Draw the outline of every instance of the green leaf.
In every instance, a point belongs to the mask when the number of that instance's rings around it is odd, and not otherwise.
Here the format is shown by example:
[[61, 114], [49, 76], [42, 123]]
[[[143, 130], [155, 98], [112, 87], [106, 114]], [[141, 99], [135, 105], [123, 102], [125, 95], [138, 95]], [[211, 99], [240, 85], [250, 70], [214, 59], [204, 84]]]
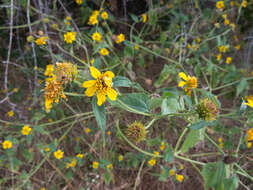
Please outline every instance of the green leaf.
[[165, 64], [160, 74], [158, 79], [155, 81], [154, 86], [157, 88], [161, 86], [164, 81], [168, 78], [170, 74], [168, 65]]
[[133, 21], [137, 23], [138, 21], [138, 17], [137, 16], [133, 14], [129, 14]]
[[164, 160], [167, 162], [172, 162], [174, 158], [173, 155], [171, 147], [167, 147], [164, 152]]
[[105, 133], [106, 121], [106, 117], [105, 108], [104, 104], [100, 106], [97, 105], [97, 97], [95, 96], [93, 96], [92, 102], [92, 106], [95, 117], [98, 125], [100, 129], [102, 134], [103, 140], [105, 143]]
[[180, 108], [179, 103], [177, 98], [172, 97], [168, 97], [164, 99], [162, 103], [161, 110], [162, 115], [170, 114], [172, 113], [176, 113]]
[[113, 78], [113, 87], [131, 87], [132, 83], [128, 78], [121, 76], [117, 76]]
[[187, 136], [181, 148], [181, 152], [184, 153], [188, 152], [188, 150], [194, 146], [199, 140], [200, 132], [200, 130], [190, 130], [190, 131]]
[[104, 178], [105, 182], [107, 185], [110, 184], [111, 180], [112, 179], [109, 171], [107, 170], [104, 175]]
[[203, 120], [201, 120], [195, 123], [188, 127], [195, 130], [197, 130], [203, 128], [211, 124], [209, 123], [211, 122], [207, 122]]
[[236, 91], [236, 95], [237, 97], [240, 93], [241, 94], [242, 91], [247, 87], [248, 83], [246, 78], [242, 78], [240, 82], [237, 86]]
[[235, 174], [229, 178], [224, 180], [224, 185], [226, 188], [227, 189], [232, 190], [236, 190], [237, 189], [239, 184], [238, 183], [238, 178]]

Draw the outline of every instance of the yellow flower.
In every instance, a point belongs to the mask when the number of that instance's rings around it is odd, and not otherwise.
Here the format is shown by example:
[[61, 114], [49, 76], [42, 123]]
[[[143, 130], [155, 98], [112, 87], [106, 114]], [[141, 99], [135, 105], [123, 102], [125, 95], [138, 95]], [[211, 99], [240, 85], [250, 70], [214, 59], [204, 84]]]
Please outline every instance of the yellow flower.
[[75, 0], [75, 2], [79, 5], [83, 4], [82, 3], [82, 0]]
[[22, 130], [22, 134], [25, 135], [29, 135], [30, 131], [31, 133], [32, 127], [31, 129], [29, 125], [24, 125], [26, 126], [23, 126]]
[[59, 25], [55, 23], [51, 25], [54, 30], [56, 30], [60, 27], [57, 26]]
[[14, 112], [12, 110], [7, 113], [9, 117], [13, 117], [14, 116]]
[[222, 150], [223, 147], [223, 143], [220, 143], [219, 146]]
[[108, 164], [106, 167], [109, 169], [112, 169], [113, 167], [113, 165], [112, 164]]
[[17, 93], [19, 89], [18, 88], [14, 88], [13, 91], [15, 93]]
[[148, 161], [148, 163], [150, 166], [154, 166], [156, 164], [156, 160], [154, 159], [152, 159]]
[[8, 140], [5, 140], [2, 144], [3, 149], [8, 149], [12, 148], [12, 142]]
[[252, 146], [252, 142], [248, 142], [247, 144], [247, 148], [251, 148]]
[[249, 129], [247, 133], [247, 137], [246, 141], [250, 141], [253, 140], [253, 128]]
[[171, 177], [172, 176], [175, 175], [175, 170], [174, 169], [170, 169], [169, 173]]
[[179, 174], [176, 174], [176, 180], [180, 182], [182, 182], [184, 180], [184, 176]]
[[226, 64], [230, 64], [232, 60], [232, 58], [231, 57], [227, 57], [226, 60]]
[[224, 19], [228, 18], [227, 17], [227, 14], [223, 14], [222, 17]]
[[39, 190], [46, 190], [44, 187]]
[[236, 25], [233, 23], [230, 24], [230, 25], [233, 31], [235, 29]]
[[157, 151], [152, 152], [157, 156], [159, 156], [159, 152]]
[[226, 26], [229, 25], [230, 22], [229, 19], [225, 19], [224, 22], [225, 27]]
[[165, 148], [165, 144], [163, 140], [161, 143], [160, 149], [162, 152]]
[[123, 35], [122, 33], [118, 35], [116, 41], [117, 45], [118, 44], [124, 41], [125, 39], [124, 33]]
[[100, 50], [100, 54], [104, 56], [108, 55], [109, 53], [109, 51], [105, 48], [101, 48]]
[[88, 24], [90, 25], [94, 25], [98, 23], [97, 16], [98, 15], [92, 15], [89, 17], [89, 21]]
[[56, 70], [55, 72], [56, 76], [56, 80], [61, 82], [63, 84], [67, 84], [67, 83], [72, 81], [74, 76], [76, 76], [78, 72], [77, 70], [77, 66], [72, 64], [73, 63], [67, 62], [56, 62]]
[[197, 88], [197, 78], [193, 76], [186, 76], [186, 74], [182, 72], [181, 72], [177, 75], [180, 75], [178, 76], [184, 80], [185, 81], [180, 81], [178, 85], [178, 87], [182, 87], [185, 86], [185, 88], [184, 89], [187, 95], [190, 96], [191, 94], [192, 89]]
[[105, 11], [104, 10], [101, 14], [101, 18], [104, 20], [108, 19], [108, 13]]
[[122, 161], [123, 159], [123, 155], [119, 155], [118, 158], [119, 161]]
[[57, 159], [62, 159], [64, 154], [64, 152], [62, 152], [59, 148], [58, 150], [54, 152], [54, 157]]
[[217, 48], [219, 48], [219, 52], [222, 53], [226, 53], [228, 50], [228, 46], [224, 45], [222, 45]]
[[83, 154], [80, 153], [75, 156], [81, 159], [83, 158]]
[[224, 3], [223, 1], [219, 1], [216, 3], [216, 7], [221, 10], [223, 10], [225, 8]]
[[222, 54], [218, 53], [220, 54], [218, 54], [216, 59], [218, 60], [216, 61], [220, 61]]
[[140, 15], [142, 16], [142, 22], [145, 23], [146, 23], [147, 19], [147, 15], [145, 14]]
[[139, 50], [139, 47], [136, 43], [134, 46], [134, 49]]
[[68, 21], [67, 21], [64, 23], [68, 26], [70, 26], [71, 23]]
[[101, 42], [102, 40], [101, 36], [99, 32], [96, 32], [92, 34], [92, 38], [94, 41]]
[[238, 51], [239, 49], [240, 51], [240, 44], [239, 44], [233, 47]]
[[244, 103], [247, 105], [251, 107], [252, 109], [253, 107], [253, 95], [249, 96], [250, 97], [246, 96], [245, 98], [247, 102], [248, 103]]
[[74, 41], [75, 41], [76, 36], [76, 32], [66, 32], [68, 33], [64, 34], [64, 41], [69, 44], [70, 44]]
[[94, 161], [92, 165], [93, 168], [96, 169], [98, 168], [99, 164], [98, 162]]
[[74, 158], [70, 164], [71, 167], [75, 167], [77, 163], [77, 160], [75, 159]]
[[107, 135], [110, 136], [111, 135], [111, 131], [107, 131]]
[[85, 127], [87, 128], [84, 129], [86, 134], [90, 133], [90, 128]]
[[246, 8], [247, 6], [247, 1], [245, 0], [242, 2], [242, 7]]
[[230, 1], [230, 6], [233, 7], [235, 3], [233, 2], [235, 1]]
[[97, 105], [100, 106], [106, 101], [106, 94], [111, 101], [115, 101], [117, 97], [117, 93], [112, 87], [112, 80], [114, 77], [114, 73], [110, 71], [106, 71], [105, 73], [102, 73], [94, 67], [92, 66], [91, 65], [90, 70], [91, 76], [96, 80], [92, 80], [86, 81], [82, 84], [82, 87], [87, 88], [85, 92], [85, 94], [89, 97], [93, 96], [96, 92], [97, 94]]
[[216, 23], [214, 24], [216, 28], [220, 28], [220, 24], [218, 23]]
[[91, 59], [90, 64], [93, 65], [95, 60], [93, 59], [95, 58]]
[[45, 152], [49, 152], [51, 149], [49, 147], [45, 147], [44, 150]]
[[27, 36], [26, 40], [28, 41], [26, 42], [33, 42], [34, 38], [32, 35], [28, 35], [30, 36]]
[[46, 76], [52, 76], [53, 74], [54, 68], [53, 64], [50, 64], [46, 66], [46, 70], [44, 74]]
[[45, 36], [43, 36], [41, 37], [36, 39], [35, 43], [38, 45], [45, 45], [46, 44], [46, 40], [50, 39], [49, 38]]
[[179, 170], [183, 170], [184, 169], [184, 165], [182, 164], [179, 165]]
[[65, 20], [66, 19], [68, 21], [72, 20], [71, 19], [71, 17], [70, 16], [66, 16]]

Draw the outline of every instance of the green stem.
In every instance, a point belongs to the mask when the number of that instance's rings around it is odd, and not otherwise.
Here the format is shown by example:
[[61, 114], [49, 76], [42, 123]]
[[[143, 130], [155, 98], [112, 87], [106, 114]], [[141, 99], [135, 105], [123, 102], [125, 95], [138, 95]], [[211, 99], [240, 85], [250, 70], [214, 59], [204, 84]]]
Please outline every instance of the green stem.
[[175, 148], [175, 152], [177, 152], [179, 146], [181, 141], [188, 129], [189, 128], [185, 128], [181, 134], [176, 144]]
[[136, 190], [136, 189], [140, 176], [142, 170], [145, 162], [145, 160], [143, 160], [140, 167], [135, 181], [134, 190]]
[[225, 154], [223, 150], [218, 146], [220, 145], [217, 145], [215, 141], [211, 138], [204, 132], [204, 136], [213, 144], [219, 149], [219, 151], [223, 153], [223, 156]]
[[146, 130], [150, 128], [155, 121], [158, 120], [158, 117], [154, 117], [156, 118], [153, 118], [150, 122], [145, 128]]

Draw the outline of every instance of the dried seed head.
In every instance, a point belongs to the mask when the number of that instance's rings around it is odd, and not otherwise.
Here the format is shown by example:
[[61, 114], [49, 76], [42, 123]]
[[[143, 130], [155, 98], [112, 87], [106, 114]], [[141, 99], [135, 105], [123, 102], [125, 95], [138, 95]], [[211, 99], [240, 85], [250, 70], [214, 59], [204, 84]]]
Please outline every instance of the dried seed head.
[[127, 131], [126, 129], [126, 133], [127, 137], [137, 143], [141, 142], [141, 141], [145, 140], [147, 132], [143, 124], [139, 122], [135, 121], [135, 122], [128, 126]]
[[211, 121], [215, 120], [219, 113], [219, 110], [217, 104], [213, 102], [209, 99], [207, 98], [205, 98], [201, 100], [200, 101], [199, 105], [198, 105], [196, 110], [198, 114], [200, 119], [202, 119], [206, 121]]

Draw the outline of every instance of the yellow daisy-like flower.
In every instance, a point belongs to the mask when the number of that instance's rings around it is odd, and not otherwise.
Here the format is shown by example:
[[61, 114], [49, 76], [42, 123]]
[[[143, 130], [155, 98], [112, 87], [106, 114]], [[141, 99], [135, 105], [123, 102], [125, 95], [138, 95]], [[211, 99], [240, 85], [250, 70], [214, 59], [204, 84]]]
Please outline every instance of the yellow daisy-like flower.
[[45, 147], [44, 150], [45, 152], [49, 152], [51, 149], [49, 147]]
[[226, 53], [228, 50], [228, 46], [224, 45], [222, 45], [218, 47], [221, 54], [222, 53]]
[[226, 26], [230, 24], [230, 23], [229, 19], [225, 19], [224, 22], [225, 27]]
[[182, 182], [184, 180], [184, 176], [179, 174], [176, 174], [176, 180], [180, 182]]
[[8, 140], [5, 140], [2, 144], [3, 149], [8, 149], [12, 148], [12, 142]]
[[70, 44], [74, 41], [75, 41], [76, 36], [76, 32], [66, 32], [68, 33], [64, 34], [64, 41], [69, 44]]
[[247, 144], [247, 148], [251, 148], [252, 146], [252, 142], [248, 142]]
[[113, 167], [113, 165], [112, 164], [108, 164], [106, 167], [109, 169], [112, 169]]
[[97, 16], [96, 15], [92, 15], [89, 17], [89, 21], [88, 24], [90, 25], [94, 25], [98, 23]]
[[96, 80], [92, 80], [86, 81], [82, 84], [82, 87], [87, 88], [85, 92], [85, 94], [89, 97], [94, 96], [95, 92], [97, 96], [97, 105], [100, 106], [106, 101], [106, 94], [111, 101], [115, 101], [117, 97], [117, 93], [112, 87], [112, 80], [114, 77], [115, 76], [113, 72], [109, 71], [104, 72], [106, 73], [101, 73], [99, 70], [92, 66], [91, 65], [90, 70], [91, 76]]
[[245, 98], [247, 102], [245, 104], [251, 107], [252, 109], [253, 107], [253, 95], [249, 96], [250, 97], [246, 96]]
[[165, 148], [165, 143], [166, 142], [162, 141], [160, 146], [160, 150], [163, 151]]
[[22, 134], [25, 135], [29, 135], [30, 131], [31, 133], [32, 127], [31, 129], [29, 125], [24, 125], [26, 126], [23, 126], [22, 130]]
[[71, 161], [73, 162], [67, 163], [66, 168], [72, 167], [73, 168], [76, 166], [77, 162], [77, 161], [78, 160], [74, 159]]
[[219, 61], [220, 61], [222, 55], [223, 54], [219, 53], [216, 58], [218, 62]]
[[142, 16], [142, 22], [145, 23], [146, 23], [147, 19], [147, 15], [145, 14], [140, 15]]
[[92, 34], [92, 38], [94, 41], [101, 42], [102, 40], [101, 34], [98, 32], [96, 32]]
[[80, 153], [75, 156], [81, 159], [83, 158], [83, 154]]
[[247, 6], [247, 1], [245, 0], [242, 2], [242, 7], [246, 8]]
[[12, 110], [8, 112], [7, 113], [9, 117], [13, 117], [14, 116], [14, 112]]
[[119, 161], [122, 161], [123, 159], [123, 155], [119, 155], [118, 158]]
[[125, 40], [125, 35], [121, 33], [121, 34], [118, 35], [116, 41], [117, 44], [119, 44]]
[[101, 48], [100, 50], [100, 54], [104, 56], [108, 55], [109, 53], [109, 51], [105, 48]]
[[231, 57], [227, 57], [226, 60], [226, 64], [230, 64], [232, 62], [232, 58]]
[[177, 75], [180, 75], [178, 76], [184, 80], [185, 81], [180, 81], [178, 85], [178, 87], [182, 87], [184, 86], [186, 87], [184, 89], [186, 93], [189, 97], [191, 95], [192, 89], [197, 88], [197, 78], [193, 76], [186, 76], [186, 74], [182, 72], [181, 72]]
[[54, 157], [57, 159], [62, 159], [64, 154], [64, 152], [62, 152], [59, 148], [58, 150], [54, 152]]
[[83, 1], [81, 0], [75, 0], [75, 2], [79, 5], [81, 5]]
[[108, 19], [108, 13], [105, 11], [104, 10], [101, 14], [101, 18], [104, 20]]
[[175, 175], [175, 170], [174, 169], [170, 169], [169, 173], [171, 177], [172, 176]]
[[247, 137], [246, 141], [250, 141], [253, 140], [253, 128], [249, 129], [247, 133]]
[[54, 68], [53, 64], [50, 64], [46, 66], [46, 71], [44, 73], [45, 76], [52, 76], [53, 74]]
[[46, 188], [42, 187], [44, 188], [39, 189], [42, 190], [46, 190]]
[[41, 45], [45, 45], [47, 40], [50, 39], [48, 37], [44, 36], [41, 37], [36, 39], [35, 43], [40, 46]]
[[91, 130], [89, 130], [91, 129], [86, 127], [84, 130], [86, 134], [89, 134]]
[[159, 152], [157, 151], [152, 152], [157, 156], [159, 156]]
[[152, 159], [148, 161], [148, 163], [150, 166], [154, 166], [156, 164], [156, 160], [154, 159]]
[[95, 161], [94, 161], [92, 165], [93, 170], [94, 169], [97, 169], [99, 165], [99, 163]]
[[216, 4], [216, 8], [221, 9], [219, 10], [223, 10], [225, 8], [224, 1], [218, 1]]

